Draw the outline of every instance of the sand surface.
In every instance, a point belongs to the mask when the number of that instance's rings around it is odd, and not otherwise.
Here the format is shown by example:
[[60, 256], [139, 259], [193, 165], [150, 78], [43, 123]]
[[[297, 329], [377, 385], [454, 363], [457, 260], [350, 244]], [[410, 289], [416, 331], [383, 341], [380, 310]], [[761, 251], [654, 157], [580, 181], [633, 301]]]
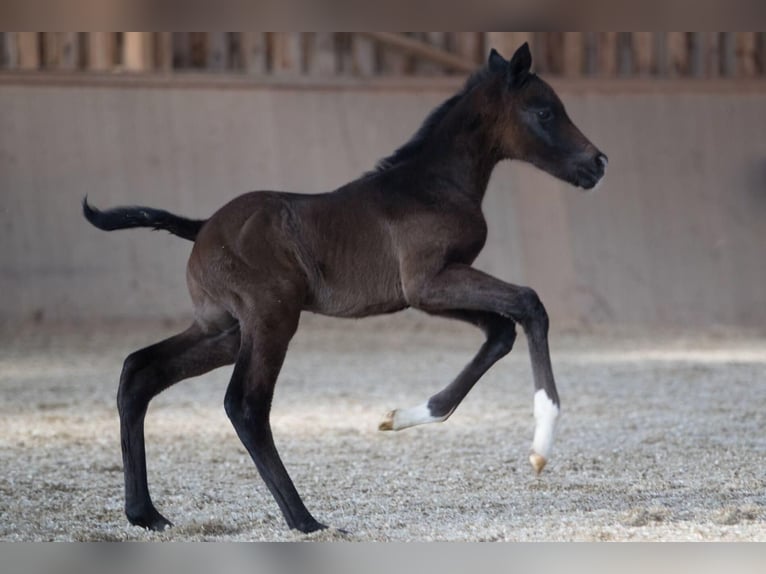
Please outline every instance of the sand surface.
[[562, 399], [562, 415], [551, 461], [541, 477], [535, 477], [526, 459], [533, 432], [531, 373], [523, 334], [512, 354], [494, 366], [447, 422], [385, 434], [376, 429], [381, 416], [390, 408], [415, 406], [449, 382], [477, 350], [482, 337], [469, 328], [437, 319], [389, 318], [350, 322], [309, 317], [294, 340], [277, 388], [272, 421], [278, 448], [307, 506], [320, 521], [352, 532], [348, 536], [332, 530], [306, 536], [290, 531], [225, 415], [222, 404], [230, 367], [178, 384], [151, 403], [146, 425], [149, 479], [153, 500], [176, 527], [162, 534], [130, 526], [124, 516], [119, 428], [114, 396], [123, 358], [131, 351], [173, 334], [177, 329], [168, 323], [2, 328], [0, 342], [0, 540], [353, 540], [370, 541], [449, 540], [766, 540], [766, 338], [739, 333], [645, 336], [612, 333], [564, 334], [552, 338], [554, 366]]

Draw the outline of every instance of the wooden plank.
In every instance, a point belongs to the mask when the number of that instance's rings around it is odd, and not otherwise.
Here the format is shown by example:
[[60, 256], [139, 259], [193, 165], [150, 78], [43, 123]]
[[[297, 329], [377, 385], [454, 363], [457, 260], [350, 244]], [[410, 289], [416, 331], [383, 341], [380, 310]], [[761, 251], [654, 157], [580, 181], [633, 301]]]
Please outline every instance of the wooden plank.
[[160, 32], [155, 34], [155, 61], [158, 69], [165, 73], [172, 73], [174, 66], [174, 59], [173, 36], [173, 32]]
[[669, 73], [669, 60], [668, 55], [667, 32], [656, 32], [654, 35], [654, 51], [657, 75], [661, 77], [666, 77]]
[[705, 32], [706, 39], [705, 50], [705, 61], [706, 77], [717, 77], [721, 74], [720, 51], [720, 32]]
[[40, 68], [40, 37], [38, 32], [18, 32], [17, 34], [19, 53], [18, 65], [20, 69], [31, 70], [36, 70]]
[[58, 39], [56, 33], [49, 32], [45, 32], [42, 34], [43, 44], [43, 64], [46, 69], [56, 68], [58, 64]]
[[228, 37], [226, 32], [208, 32], [207, 55], [207, 69], [216, 72], [222, 72], [228, 69], [229, 65]]
[[431, 46], [422, 42], [395, 33], [387, 32], [358, 32], [358, 34], [366, 36], [392, 47], [395, 47], [407, 53], [432, 61], [448, 68], [463, 72], [470, 72], [474, 71], [476, 67], [474, 63], [462, 57]]
[[89, 32], [87, 42], [88, 64], [88, 69], [92, 71], [102, 72], [112, 70], [114, 66], [115, 44], [114, 32]]
[[0, 68], [13, 69], [17, 67], [19, 58], [18, 39], [17, 33], [11, 32], [0, 32]]
[[187, 32], [172, 32], [172, 39], [173, 61], [173, 69], [185, 69], [191, 67], [191, 47], [190, 34]]
[[757, 32], [736, 32], [736, 54], [738, 75], [748, 77], [752, 77], [758, 75], [757, 48]]
[[335, 56], [337, 65], [336, 69], [338, 74], [344, 76], [352, 76], [354, 73], [354, 64], [352, 50], [352, 42], [351, 33], [347, 32], [339, 32], [334, 35], [334, 42]]
[[464, 58], [469, 61], [474, 62], [477, 66], [484, 63], [484, 54], [482, 51], [482, 45], [480, 33], [474, 32], [451, 32], [449, 38], [451, 47], [451, 51]]
[[668, 71], [670, 76], [685, 76], [689, 73], [688, 52], [688, 40], [686, 32], [668, 32], [667, 36], [668, 56]]
[[553, 32], [544, 32], [542, 39], [545, 46], [545, 55], [543, 59], [545, 65], [545, 69], [548, 73], [558, 75], [563, 75], [564, 71], [564, 32], [555, 31]]
[[706, 73], [707, 64], [706, 59], [707, 49], [706, 44], [707, 34], [700, 32], [693, 32], [689, 34], [689, 66], [690, 74], [694, 77], [703, 77]]
[[264, 32], [243, 32], [242, 34], [240, 46], [242, 57], [243, 66], [245, 73], [252, 75], [263, 75], [266, 70], [266, 38]]
[[617, 56], [618, 74], [623, 77], [631, 77], [634, 73], [634, 62], [633, 53], [632, 34], [629, 32], [618, 32], [617, 37]]
[[598, 33], [594, 32], [584, 32], [584, 74], [587, 76], [594, 76], [598, 74]]
[[729, 32], [723, 32], [720, 37], [721, 41], [721, 75], [729, 77], [734, 76], [737, 72], [736, 42], [735, 33]]
[[271, 47], [270, 51], [271, 57], [271, 70], [275, 75], [292, 76], [297, 76], [302, 72], [300, 37], [299, 33], [274, 32], [269, 34]]
[[351, 39], [351, 47], [353, 59], [353, 67], [355, 75], [366, 76], [371, 76], [375, 74], [377, 69], [376, 62], [375, 43], [369, 38], [361, 36], [357, 34], [352, 34]]
[[331, 32], [318, 32], [313, 33], [311, 42], [312, 48], [308, 62], [308, 71], [310, 75], [320, 77], [331, 77], [335, 75], [337, 71], [337, 66], [335, 44], [335, 34]]
[[153, 60], [152, 56], [153, 52], [153, 40], [151, 32], [124, 32], [123, 39], [123, 66], [126, 70], [140, 72], [150, 71], [152, 68]]
[[381, 73], [385, 75], [395, 75], [400, 76], [405, 74], [407, 70], [407, 57], [403, 51], [398, 48], [392, 47], [389, 45], [378, 43], [381, 56]]
[[[420, 40], [429, 46], [445, 53], [449, 53], [446, 47], [445, 41], [446, 37], [444, 32], [422, 32], [420, 35]], [[444, 68], [440, 64], [423, 58], [419, 58], [417, 64], [417, 71], [426, 75], [438, 75], [444, 73]]]
[[617, 32], [599, 32], [598, 55], [599, 71], [599, 75], [603, 77], [614, 77], [617, 73]]
[[656, 73], [656, 67], [654, 63], [654, 33], [650, 32], [632, 32], [633, 59], [634, 63], [634, 69], [637, 74], [642, 76], [651, 75]]
[[75, 32], [61, 32], [59, 36], [59, 68], [63, 70], [77, 70], [79, 59], [79, 47], [78, 34]]
[[582, 75], [584, 70], [584, 40], [582, 32], [563, 32], [563, 74], [567, 77], [578, 77]]

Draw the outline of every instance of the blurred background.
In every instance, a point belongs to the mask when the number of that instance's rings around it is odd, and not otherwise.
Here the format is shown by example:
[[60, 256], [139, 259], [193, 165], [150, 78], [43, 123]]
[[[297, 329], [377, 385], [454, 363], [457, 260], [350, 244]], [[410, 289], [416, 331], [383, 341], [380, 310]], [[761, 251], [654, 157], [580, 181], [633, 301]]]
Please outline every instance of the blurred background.
[[483, 64], [491, 46], [508, 58], [523, 41], [531, 43], [535, 69], [556, 88], [576, 125], [611, 158], [607, 176], [597, 192], [585, 194], [529, 166], [507, 163], [497, 167], [484, 203], [491, 236], [476, 265], [508, 281], [535, 287], [547, 306], [555, 328], [608, 326], [766, 330], [766, 32], [375, 32], [355, 33], [181, 32], [64, 33], [0, 32], [0, 246], [0, 321], [6, 324], [111, 319], [180, 319], [191, 313], [184, 275], [189, 242], [144, 230], [107, 234], [90, 227], [81, 216], [80, 201], [85, 194], [98, 208], [141, 203], [193, 217], [207, 217], [225, 202], [250, 189], [273, 189], [312, 193], [331, 190], [367, 171], [412, 135], [430, 110], [457, 90], [469, 73]]

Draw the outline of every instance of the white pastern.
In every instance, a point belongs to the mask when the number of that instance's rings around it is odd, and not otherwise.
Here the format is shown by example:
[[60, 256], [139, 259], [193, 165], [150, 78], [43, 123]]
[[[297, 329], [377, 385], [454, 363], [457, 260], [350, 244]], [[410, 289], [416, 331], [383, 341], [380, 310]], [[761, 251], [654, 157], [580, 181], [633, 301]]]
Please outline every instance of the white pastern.
[[437, 422], [442, 422], [448, 418], [450, 414], [440, 417], [432, 416], [427, 403], [422, 404], [408, 409], [398, 409], [389, 413], [384, 421], [380, 426], [381, 430], [399, 430], [418, 425]]
[[559, 408], [548, 396], [545, 391], [541, 389], [536, 392], [534, 398], [534, 415], [536, 422], [534, 437], [532, 445], [532, 451], [547, 460], [552, 447], [553, 439], [557, 418], [559, 414]]

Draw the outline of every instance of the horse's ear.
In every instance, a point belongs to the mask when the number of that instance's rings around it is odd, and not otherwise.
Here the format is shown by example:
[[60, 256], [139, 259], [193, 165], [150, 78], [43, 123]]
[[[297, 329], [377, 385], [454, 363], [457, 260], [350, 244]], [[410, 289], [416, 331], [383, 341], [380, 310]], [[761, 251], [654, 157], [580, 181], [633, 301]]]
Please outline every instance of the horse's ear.
[[492, 47], [488, 60], [488, 66], [491, 71], [496, 72], [505, 72], [507, 69], [508, 61], [493, 48]]
[[532, 56], [527, 41], [522, 46], [517, 49], [510, 61], [510, 69], [511, 85], [521, 85], [524, 81], [529, 73], [532, 62]]

